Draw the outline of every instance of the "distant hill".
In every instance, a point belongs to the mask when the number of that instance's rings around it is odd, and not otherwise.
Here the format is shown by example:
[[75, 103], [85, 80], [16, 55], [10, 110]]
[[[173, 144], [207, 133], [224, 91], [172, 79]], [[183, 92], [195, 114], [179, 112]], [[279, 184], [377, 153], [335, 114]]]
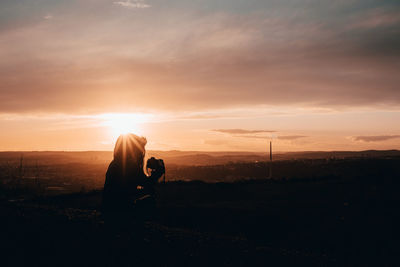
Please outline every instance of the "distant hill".
[[[260, 162], [269, 160], [269, 154], [256, 152], [219, 152], [179, 151], [176, 150], [172, 151], [147, 151], [147, 157], [153, 156], [157, 158], [162, 158], [167, 164], [191, 166], [218, 165], [234, 162]], [[37, 161], [41, 164], [50, 164], [85, 163], [102, 164], [110, 162], [114, 154], [110, 151], [89, 151], [75, 152], [53, 151], [33, 152], [22, 151], [20, 152], [0, 152], [0, 162], [12, 162], [19, 161], [23, 156], [23, 161], [33, 163]], [[366, 151], [315, 151], [295, 152], [277, 153], [273, 155], [273, 161], [288, 160], [315, 159], [324, 159], [359, 158], [381, 158], [400, 157], [400, 150], [368, 150]]]

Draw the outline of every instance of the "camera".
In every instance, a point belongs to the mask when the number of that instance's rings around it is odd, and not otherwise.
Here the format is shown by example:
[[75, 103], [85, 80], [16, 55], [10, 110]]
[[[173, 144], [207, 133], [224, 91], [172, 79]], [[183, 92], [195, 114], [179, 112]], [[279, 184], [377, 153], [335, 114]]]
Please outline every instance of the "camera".
[[164, 163], [162, 159], [157, 159], [153, 157], [152, 157], [147, 160], [146, 168], [148, 169], [155, 170], [164, 170]]

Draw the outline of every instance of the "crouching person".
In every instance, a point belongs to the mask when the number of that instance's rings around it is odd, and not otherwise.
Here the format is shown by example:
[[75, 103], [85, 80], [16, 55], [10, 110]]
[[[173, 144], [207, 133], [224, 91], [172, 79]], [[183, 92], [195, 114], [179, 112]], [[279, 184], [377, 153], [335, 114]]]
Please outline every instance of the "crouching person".
[[117, 140], [114, 151], [114, 157], [107, 170], [103, 194], [102, 210], [107, 228], [111, 228], [118, 231], [131, 229], [135, 223], [139, 221], [145, 216], [153, 211], [155, 207], [155, 187], [158, 181], [166, 171], [162, 160], [157, 160], [153, 158], [148, 161], [149, 169], [151, 169], [150, 175], [146, 175], [144, 168], [145, 146], [147, 142], [146, 138], [132, 134], [120, 135]]

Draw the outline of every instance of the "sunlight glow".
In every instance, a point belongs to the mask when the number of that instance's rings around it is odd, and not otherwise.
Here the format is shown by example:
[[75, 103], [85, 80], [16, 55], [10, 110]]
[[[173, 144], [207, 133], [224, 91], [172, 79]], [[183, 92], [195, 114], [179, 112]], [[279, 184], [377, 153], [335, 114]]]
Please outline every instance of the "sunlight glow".
[[138, 135], [142, 134], [141, 124], [142, 124], [148, 121], [148, 116], [143, 114], [129, 113], [112, 113], [108, 114], [104, 114], [100, 116], [104, 121], [103, 125], [109, 127], [112, 137], [115, 138], [122, 134], [133, 133]]

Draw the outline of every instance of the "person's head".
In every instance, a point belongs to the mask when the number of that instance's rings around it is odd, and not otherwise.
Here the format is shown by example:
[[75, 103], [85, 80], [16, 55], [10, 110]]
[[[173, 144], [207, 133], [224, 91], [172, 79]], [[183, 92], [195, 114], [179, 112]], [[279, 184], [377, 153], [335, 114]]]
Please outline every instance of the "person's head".
[[139, 168], [143, 168], [143, 162], [145, 154], [145, 146], [147, 142], [146, 138], [138, 136], [134, 134], [125, 134], [119, 136], [116, 143], [114, 151], [114, 160], [123, 163], [123, 165], [128, 166], [136, 165]]

